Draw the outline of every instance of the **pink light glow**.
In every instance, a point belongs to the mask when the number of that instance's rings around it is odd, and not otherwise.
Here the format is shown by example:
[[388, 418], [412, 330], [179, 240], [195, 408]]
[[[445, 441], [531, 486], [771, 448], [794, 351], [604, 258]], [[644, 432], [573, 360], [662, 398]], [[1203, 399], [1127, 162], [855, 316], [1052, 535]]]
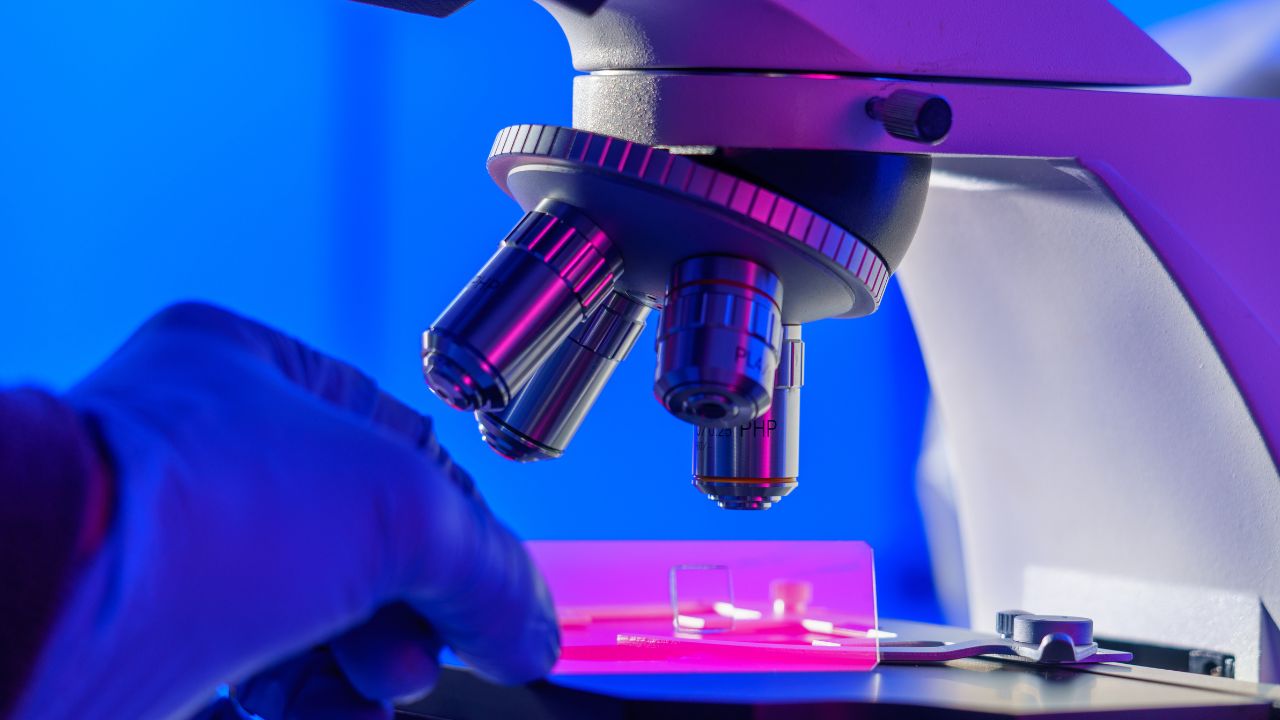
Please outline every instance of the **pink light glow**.
[[[562, 631], [563, 655], [553, 674], [624, 674], [639, 673], [841, 671], [873, 669], [878, 661], [872, 551], [862, 542], [756, 541], [532, 541], [526, 544], [546, 579], [556, 603]], [[696, 615], [714, 613], [734, 618], [732, 630], [705, 637], [674, 632], [668, 577], [673, 565], [725, 565], [732, 571], [734, 600], [708, 608], [679, 605], [681, 614]], [[788, 596], [803, 595], [801, 588], [808, 587], [812, 601], [801, 616], [789, 613], [773, 618], [773, 586], [789, 589]]]

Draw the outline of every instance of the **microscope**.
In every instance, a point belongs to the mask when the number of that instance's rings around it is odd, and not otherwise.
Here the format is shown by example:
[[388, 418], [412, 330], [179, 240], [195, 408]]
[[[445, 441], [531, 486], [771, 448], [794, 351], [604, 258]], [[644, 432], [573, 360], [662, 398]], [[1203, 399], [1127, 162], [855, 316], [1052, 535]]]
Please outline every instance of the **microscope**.
[[[1237, 679], [1280, 681], [1280, 572], [1280, 472], [1280, 101], [1186, 96], [1149, 90], [1190, 82], [1184, 68], [1105, 0], [929, 2], [873, 0], [540, 0], [568, 37], [575, 67], [573, 127], [515, 124], [499, 132], [487, 162], [492, 177], [525, 213], [493, 256], [424, 333], [422, 359], [428, 387], [450, 406], [475, 414], [484, 442], [513, 461], [550, 460], [563, 454], [615, 367], [627, 357], [649, 316], [658, 317], [654, 397], [691, 429], [694, 487], [727, 510], [766, 510], [797, 490], [805, 323], [872, 314], [898, 272], [942, 419], [974, 628], [1005, 608], [1059, 606], [1090, 618], [1111, 636], [1159, 646], [1230, 650]], [[849, 413], [876, 413], [860, 404], [857, 357], [844, 387], [812, 391], [847, 393]], [[386, 5], [447, 16], [466, 2], [402, 0]]]

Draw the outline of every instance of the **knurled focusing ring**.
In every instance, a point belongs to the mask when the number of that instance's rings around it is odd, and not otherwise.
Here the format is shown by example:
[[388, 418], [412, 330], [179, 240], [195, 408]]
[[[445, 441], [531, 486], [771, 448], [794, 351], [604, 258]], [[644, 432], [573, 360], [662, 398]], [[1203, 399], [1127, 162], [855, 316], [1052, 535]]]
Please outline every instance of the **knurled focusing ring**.
[[605, 300], [623, 269], [621, 256], [609, 238], [578, 210], [563, 203], [545, 200], [521, 220], [484, 267], [432, 325], [423, 338], [423, 373], [431, 390], [455, 408], [466, 410], [497, 410], [503, 408], [571, 332]]
[[657, 337], [658, 366], [655, 378], [655, 395], [674, 416], [702, 427], [731, 428], [761, 415], [770, 407], [782, 335], [781, 315], [782, 287], [778, 276], [751, 260], [724, 256], [700, 256], [683, 261], [673, 269]]

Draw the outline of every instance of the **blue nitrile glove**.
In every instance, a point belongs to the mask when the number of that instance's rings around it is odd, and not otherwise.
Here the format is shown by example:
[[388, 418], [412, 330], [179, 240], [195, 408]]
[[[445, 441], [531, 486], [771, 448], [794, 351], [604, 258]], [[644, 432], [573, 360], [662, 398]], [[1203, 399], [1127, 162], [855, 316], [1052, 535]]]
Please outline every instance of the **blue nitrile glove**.
[[152, 318], [102, 367], [68, 393], [65, 399], [97, 427], [112, 471], [113, 495], [109, 529], [92, 562], [82, 572], [44, 649], [18, 713], [23, 718], [150, 718], [188, 715], [210, 700], [222, 682], [247, 679], [275, 665], [268, 674], [243, 686], [263, 704], [292, 717], [381, 717], [389, 713], [386, 700], [425, 693], [438, 676], [437, 653], [446, 644], [478, 672], [501, 683], [524, 682], [547, 672], [559, 653], [558, 631], [547, 590], [521, 544], [488, 510], [468, 476], [438, 447], [429, 420], [380, 391], [366, 375], [265, 327], [211, 306], [184, 303]]

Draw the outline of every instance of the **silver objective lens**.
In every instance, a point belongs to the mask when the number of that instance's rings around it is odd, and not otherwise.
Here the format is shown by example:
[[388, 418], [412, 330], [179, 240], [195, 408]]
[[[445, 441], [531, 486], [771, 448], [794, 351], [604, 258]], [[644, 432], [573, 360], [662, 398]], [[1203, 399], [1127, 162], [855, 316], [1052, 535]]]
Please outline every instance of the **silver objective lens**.
[[638, 301], [624, 293], [613, 292], [588, 320], [579, 325], [546, 363], [541, 366], [527, 386], [501, 411], [477, 411], [476, 415], [483, 439], [499, 454], [509, 459], [526, 462], [560, 457], [619, 363], [627, 356], [643, 329], [647, 316], [656, 303], [651, 300]]
[[784, 329], [780, 363], [777, 370], [771, 406], [762, 416], [730, 428], [695, 427], [694, 458], [694, 485], [723, 509], [768, 509], [796, 487], [799, 467], [800, 390], [803, 384], [804, 364], [804, 348], [799, 325], [786, 325]]
[[423, 336], [423, 371], [430, 390], [458, 410], [502, 409], [581, 321], [597, 309], [609, 294], [623, 269], [620, 253], [606, 235], [574, 207], [546, 199], [522, 219], [483, 268]]
[[658, 365], [654, 389], [656, 398], [676, 417], [703, 427], [731, 428], [762, 415], [770, 406], [782, 332], [780, 314], [782, 287], [778, 276], [762, 266], [744, 259], [722, 256], [705, 256], [688, 259], [674, 266], [657, 339]]

